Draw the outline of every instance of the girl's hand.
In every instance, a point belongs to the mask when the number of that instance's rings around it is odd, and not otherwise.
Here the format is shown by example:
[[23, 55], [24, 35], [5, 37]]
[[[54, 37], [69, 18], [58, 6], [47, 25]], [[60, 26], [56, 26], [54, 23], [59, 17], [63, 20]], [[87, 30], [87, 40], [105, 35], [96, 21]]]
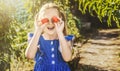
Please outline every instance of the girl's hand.
[[48, 22], [47, 20], [40, 18], [38, 21], [38, 15], [36, 15], [34, 23], [36, 31], [37, 30], [41, 30], [42, 32]]
[[58, 17], [59, 21], [54, 23], [55, 25], [55, 26], [57, 33], [62, 32], [63, 32], [64, 28], [64, 22], [60, 17], [59, 19]]

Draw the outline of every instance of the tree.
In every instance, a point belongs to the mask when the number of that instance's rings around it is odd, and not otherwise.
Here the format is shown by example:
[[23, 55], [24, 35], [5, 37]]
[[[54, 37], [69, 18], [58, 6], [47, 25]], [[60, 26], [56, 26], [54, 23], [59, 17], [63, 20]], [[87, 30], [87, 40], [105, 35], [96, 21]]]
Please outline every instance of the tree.
[[[116, 23], [117, 27], [120, 27], [120, 0], [70, 0], [71, 8], [72, 10], [74, 7], [74, 11], [71, 11], [77, 16], [79, 16], [80, 12], [82, 15], [89, 14], [91, 16], [98, 18], [102, 24], [103, 23], [105, 22], [109, 25], [107, 26], [110, 27], [115, 23]], [[80, 11], [79, 12], [79, 13], [76, 12]]]
[[12, 13], [10, 12], [13, 12], [14, 8], [11, 7], [4, 3], [6, 2], [2, 1], [0, 3], [0, 8], [1, 6], [0, 11], [0, 70], [2, 71], [6, 71], [4, 70], [10, 69], [10, 63], [11, 59], [10, 61], [11, 50], [12, 48], [10, 43], [12, 39], [12, 35], [11, 34], [15, 32], [10, 30], [11, 28], [10, 29], [12, 19], [11, 15], [12, 17]]

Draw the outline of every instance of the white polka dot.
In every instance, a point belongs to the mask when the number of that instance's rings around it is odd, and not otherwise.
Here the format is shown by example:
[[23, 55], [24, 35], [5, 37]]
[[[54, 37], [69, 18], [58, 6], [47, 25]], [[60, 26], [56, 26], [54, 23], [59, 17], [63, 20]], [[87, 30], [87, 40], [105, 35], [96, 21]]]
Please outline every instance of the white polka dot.
[[55, 61], [52, 61], [52, 64], [55, 64]]
[[51, 48], [51, 51], [54, 51], [54, 48]]
[[51, 41], [51, 45], [53, 45], [53, 41]]
[[53, 58], [56, 56], [53, 54], [50, 56]]

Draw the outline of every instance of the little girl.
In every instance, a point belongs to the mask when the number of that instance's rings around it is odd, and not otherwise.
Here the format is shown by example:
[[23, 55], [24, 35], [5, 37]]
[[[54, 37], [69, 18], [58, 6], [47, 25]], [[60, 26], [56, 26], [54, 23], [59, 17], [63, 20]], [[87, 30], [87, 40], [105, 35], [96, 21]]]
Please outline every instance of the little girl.
[[72, 48], [71, 41], [73, 40], [73, 36], [71, 35], [66, 36], [66, 20], [64, 15], [60, 10], [58, 6], [52, 3], [48, 3], [44, 5], [43, 5], [39, 12], [36, 16], [34, 24], [35, 24], [35, 30], [34, 34], [30, 33], [29, 36], [29, 44], [27, 48], [25, 53], [26, 57], [30, 58], [31, 59], [35, 59], [36, 62], [34, 67], [34, 71], [70, 71], [70, 69], [66, 62], [71, 60], [72, 54], [72, 50], [71, 46]]

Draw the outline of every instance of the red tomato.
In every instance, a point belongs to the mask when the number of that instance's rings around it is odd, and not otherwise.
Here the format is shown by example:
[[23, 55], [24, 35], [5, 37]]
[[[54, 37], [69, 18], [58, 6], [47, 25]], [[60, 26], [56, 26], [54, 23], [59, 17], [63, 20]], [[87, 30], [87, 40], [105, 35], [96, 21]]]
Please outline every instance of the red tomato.
[[53, 18], [52, 16], [52, 22], [56, 23], [60, 21], [59, 20], [58, 18], [54, 16]]
[[49, 22], [48, 18], [45, 18], [41, 20], [42, 24]]

